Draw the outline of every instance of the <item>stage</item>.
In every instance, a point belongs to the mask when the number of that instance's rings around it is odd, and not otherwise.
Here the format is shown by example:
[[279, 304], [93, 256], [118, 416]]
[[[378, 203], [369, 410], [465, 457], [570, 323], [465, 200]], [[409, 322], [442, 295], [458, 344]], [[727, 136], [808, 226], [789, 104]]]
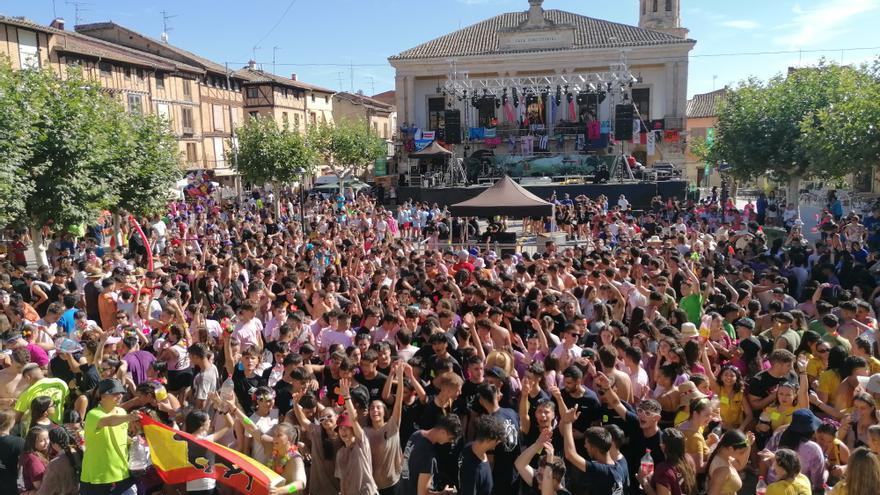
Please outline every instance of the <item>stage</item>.
[[[652, 198], [658, 195], [665, 199], [685, 199], [687, 191], [687, 182], [680, 180], [671, 181], [607, 183], [603, 184], [574, 184], [570, 185], [556, 184], [524, 185], [524, 189], [547, 201], [555, 192], [558, 200], [562, 200], [567, 193], [572, 200], [581, 194], [593, 199], [604, 194], [609, 200], [611, 206], [615, 206], [620, 195], [624, 194], [633, 209], [646, 209], [650, 207]], [[487, 189], [488, 185], [482, 186], [454, 187], [443, 188], [399, 187], [397, 191], [397, 199], [399, 203], [410, 200], [432, 204], [436, 203], [442, 207], [456, 204], [474, 197]]]

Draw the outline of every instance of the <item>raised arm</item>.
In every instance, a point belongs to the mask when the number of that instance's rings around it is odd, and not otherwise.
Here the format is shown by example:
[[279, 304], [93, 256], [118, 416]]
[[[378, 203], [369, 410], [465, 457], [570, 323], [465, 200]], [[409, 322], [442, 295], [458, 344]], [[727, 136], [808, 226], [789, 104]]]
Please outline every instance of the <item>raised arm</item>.
[[[391, 416], [389, 422], [396, 425], [399, 429], [401, 419], [404, 391], [404, 372], [407, 365], [401, 361], [396, 362], [396, 368], [393, 370], [395, 379], [398, 384], [397, 392], [394, 403]], [[390, 377], [385, 383], [392, 381]]]
[[344, 400], [344, 404], [345, 410], [351, 420], [353, 432], [356, 439], [361, 440], [364, 438], [364, 434], [358, 420], [357, 412], [355, 409], [351, 400], [350, 391], [350, 387], [351, 379], [347, 378], [342, 378], [339, 383], [341, 394]]
[[520, 421], [520, 429], [524, 435], [530, 433], [531, 421], [529, 413], [529, 398], [534, 386], [528, 376], [524, 376], [521, 382], [522, 387], [518, 410]]
[[572, 423], [579, 417], [578, 405], [571, 408], [562, 410], [560, 416], [559, 430], [564, 440], [564, 448], [565, 458], [581, 471], [586, 471], [586, 460], [577, 452], [574, 440]]
[[535, 471], [530, 465], [533, 458], [540, 453], [542, 449], [549, 445], [552, 438], [552, 430], [542, 431], [536, 442], [523, 451], [517, 458], [514, 465], [524, 482], [529, 486], [533, 486]]

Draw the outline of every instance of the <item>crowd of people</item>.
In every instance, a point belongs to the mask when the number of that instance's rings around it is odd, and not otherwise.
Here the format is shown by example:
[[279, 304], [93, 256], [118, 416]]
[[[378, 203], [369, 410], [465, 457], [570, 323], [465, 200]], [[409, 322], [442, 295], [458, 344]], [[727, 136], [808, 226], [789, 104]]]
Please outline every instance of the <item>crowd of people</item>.
[[116, 237], [94, 228], [87, 237], [48, 233], [48, 265], [28, 270], [21, 236], [0, 271], [0, 328], [3, 344], [0, 374], [0, 494], [231, 494], [221, 481], [199, 477], [179, 486], [164, 485], [146, 456], [141, 419], [146, 415], [173, 428], [247, 454], [285, 478], [271, 493], [309, 493], [315, 495], [435, 495], [592, 494], [605, 495], [874, 494], [880, 484], [880, 362], [877, 344], [879, 209], [866, 218], [823, 211], [814, 236], [805, 235], [802, 222], [790, 222], [784, 235], [773, 238], [762, 228], [767, 214], [712, 197], [704, 203], [655, 198], [648, 209], [635, 212], [626, 198], [562, 198], [555, 219], [526, 219], [533, 229], [557, 228], [567, 232], [572, 243], [540, 245], [540, 253], [493, 251], [492, 246], [459, 244], [463, 231], [478, 235], [482, 222], [449, 218], [442, 207], [414, 202], [385, 207], [366, 195], [308, 199], [302, 210], [294, 198], [255, 195], [235, 202], [197, 198], [170, 204], [166, 214], [142, 220], [144, 239], [135, 231]]

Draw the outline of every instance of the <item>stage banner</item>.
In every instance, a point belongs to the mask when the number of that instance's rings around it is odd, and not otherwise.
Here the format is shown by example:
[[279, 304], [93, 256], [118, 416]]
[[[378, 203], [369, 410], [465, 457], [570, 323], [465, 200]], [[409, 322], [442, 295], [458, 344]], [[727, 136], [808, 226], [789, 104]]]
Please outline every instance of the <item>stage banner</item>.
[[211, 478], [239, 492], [254, 495], [269, 495], [271, 488], [285, 483], [284, 478], [250, 457], [223, 446], [171, 428], [154, 420], [148, 416], [142, 414], [141, 421], [145, 437], [150, 448], [150, 454], [152, 462], [163, 481], [168, 484], [179, 484], [202, 478]]

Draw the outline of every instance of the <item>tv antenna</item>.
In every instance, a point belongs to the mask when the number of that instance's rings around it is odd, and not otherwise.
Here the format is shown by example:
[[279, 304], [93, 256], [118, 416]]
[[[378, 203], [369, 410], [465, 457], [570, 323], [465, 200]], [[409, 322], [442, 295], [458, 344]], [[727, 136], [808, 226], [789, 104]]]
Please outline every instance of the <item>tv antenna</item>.
[[76, 1], [65, 0], [65, 4], [74, 6], [75, 14], [75, 25], [81, 25], [83, 18], [82, 14], [92, 9], [85, 8], [92, 5], [91, 3]]
[[375, 78], [372, 76], [368, 76], [367, 79], [369, 81], [371, 89], [371, 93], [370, 96], [374, 95], [375, 93]]
[[252, 47], [252, 54], [253, 56], [252, 60], [256, 61], [256, 52], [261, 49], [261, 47], [256, 45]]
[[276, 52], [282, 48], [278, 46], [273, 46], [272, 49], [272, 73], [275, 74], [276, 72]]
[[161, 38], [163, 42], [168, 43], [168, 34], [174, 29], [170, 25], [169, 20], [179, 16], [170, 14], [166, 11], [161, 11], [163, 22], [163, 30]]

